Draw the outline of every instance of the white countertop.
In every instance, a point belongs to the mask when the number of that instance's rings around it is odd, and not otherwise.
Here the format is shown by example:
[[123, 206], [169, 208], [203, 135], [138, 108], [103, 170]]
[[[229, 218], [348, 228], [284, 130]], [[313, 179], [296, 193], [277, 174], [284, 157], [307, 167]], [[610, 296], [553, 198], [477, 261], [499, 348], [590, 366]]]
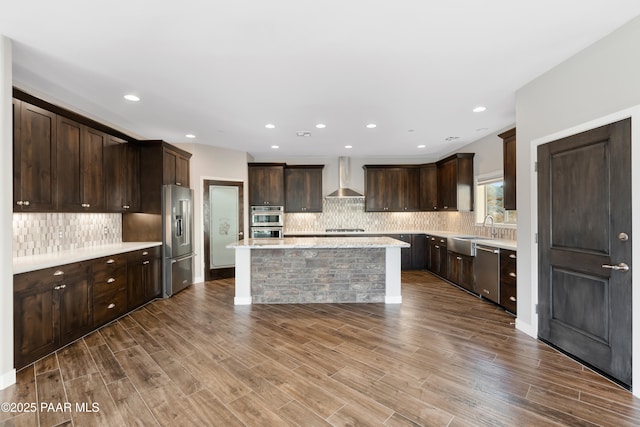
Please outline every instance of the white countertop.
[[[329, 237], [338, 235], [341, 236], [369, 236], [401, 234], [423, 234], [448, 238], [460, 236], [468, 236], [470, 235], [458, 232], [434, 230], [405, 230], [401, 231], [393, 230], [387, 231], [375, 231], [353, 232], [286, 232], [285, 235], [306, 236], [304, 235], [315, 236], [323, 235]], [[517, 241], [504, 239], [492, 239], [482, 236], [478, 236], [477, 239], [473, 239], [474, 243], [489, 246], [517, 251]], [[345, 237], [334, 237], [338, 239]]]
[[18, 274], [61, 265], [84, 261], [96, 258], [148, 248], [162, 245], [162, 242], [123, 242], [115, 244], [95, 246], [51, 253], [29, 256], [13, 258], [13, 274]]
[[328, 248], [381, 248], [394, 247], [409, 248], [410, 244], [399, 240], [388, 237], [356, 236], [350, 237], [296, 237], [277, 239], [272, 238], [268, 239], [249, 239], [243, 240], [227, 245], [227, 248], [275, 249]]

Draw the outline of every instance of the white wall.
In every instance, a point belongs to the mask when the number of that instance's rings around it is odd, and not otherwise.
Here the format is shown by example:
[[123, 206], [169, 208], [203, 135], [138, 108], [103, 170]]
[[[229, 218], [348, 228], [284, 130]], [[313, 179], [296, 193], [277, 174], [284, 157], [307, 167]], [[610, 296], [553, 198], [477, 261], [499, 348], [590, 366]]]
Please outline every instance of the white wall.
[[10, 40], [0, 34], [0, 172], [0, 195], [1, 199], [0, 206], [0, 350], [0, 390], [16, 382], [13, 358], [13, 302], [12, 249], [12, 196], [13, 170], [12, 165], [13, 151], [12, 94], [12, 48]]
[[172, 144], [192, 153], [190, 168], [190, 180], [191, 186], [194, 190], [194, 204], [195, 208], [194, 215], [194, 239], [196, 255], [195, 260], [195, 281], [200, 282], [204, 280], [204, 268], [203, 193], [204, 189], [203, 180], [209, 180], [236, 181], [245, 183], [244, 194], [245, 217], [244, 222], [245, 229], [243, 234], [248, 235], [248, 219], [247, 215], [248, 197], [248, 190], [246, 186], [247, 178], [247, 166], [248, 158], [246, 152], [221, 148], [200, 144], [180, 144]]
[[[626, 117], [632, 117], [632, 183], [640, 183], [640, 172], [636, 165], [640, 164], [639, 136], [640, 130], [640, 94], [640, 57], [637, 53], [640, 39], [640, 16], [631, 21], [611, 34], [534, 80], [519, 90], [516, 95], [518, 217], [518, 311], [517, 328], [537, 337], [537, 316], [534, 308], [538, 300], [537, 287], [537, 247], [535, 243], [535, 234], [537, 230], [537, 191], [534, 167], [537, 146], [551, 140]], [[640, 367], [640, 292], [633, 292], [633, 367]], [[640, 230], [640, 197], [635, 197], [632, 204], [634, 212], [632, 229]], [[640, 243], [632, 239], [633, 251], [633, 265], [640, 266]], [[635, 384], [640, 383], [640, 369], [635, 368], [633, 378]], [[637, 289], [640, 284], [640, 278], [634, 274], [633, 287]], [[638, 196], [638, 189], [633, 185], [632, 194]], [[636, 387], [634, 394], [640, 397], [640, 387]]]

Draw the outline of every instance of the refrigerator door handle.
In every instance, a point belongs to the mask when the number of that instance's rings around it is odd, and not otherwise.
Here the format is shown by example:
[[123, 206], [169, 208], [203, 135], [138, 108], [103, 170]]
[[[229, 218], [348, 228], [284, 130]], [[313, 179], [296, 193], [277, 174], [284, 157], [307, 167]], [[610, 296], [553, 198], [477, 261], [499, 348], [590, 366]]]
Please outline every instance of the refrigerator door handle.
[[197, 254], [193, 253], [195, 254], [190, 254], [179, 258], [173, 259], [171, 259], [171, 263], [181, 262], [181, 261], [189, 259], [194, 257]]

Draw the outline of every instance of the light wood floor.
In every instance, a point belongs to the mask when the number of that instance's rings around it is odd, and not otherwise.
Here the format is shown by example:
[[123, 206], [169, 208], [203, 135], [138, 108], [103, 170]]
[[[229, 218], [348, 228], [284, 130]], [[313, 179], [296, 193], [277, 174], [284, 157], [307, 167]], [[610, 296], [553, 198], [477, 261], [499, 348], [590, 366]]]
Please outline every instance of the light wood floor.
[[[403, 272], [403, 304], [299, 305], [261, 305], [234, 307], [232, 279], [197, 284], [168, 300], [156, 301], [18, 372], [18, 384], [0, 392], [0, 402], [48, 404], [71, 402], [71, 411], [47, 409], [36, 413], [0, 413], [0, 425], [51, 426], [57, 425], [94, 426], [138, 425], [287, 426], [358, 425], [369, 426], [447, 426], [640, 425], [640, 401], [622, 389], [548, 347], [514, 329], [513, 318], [495, 306], [475, 298], [425, 272]], [[99, 412], [78, 411], [75, 404], [97, 402]]]

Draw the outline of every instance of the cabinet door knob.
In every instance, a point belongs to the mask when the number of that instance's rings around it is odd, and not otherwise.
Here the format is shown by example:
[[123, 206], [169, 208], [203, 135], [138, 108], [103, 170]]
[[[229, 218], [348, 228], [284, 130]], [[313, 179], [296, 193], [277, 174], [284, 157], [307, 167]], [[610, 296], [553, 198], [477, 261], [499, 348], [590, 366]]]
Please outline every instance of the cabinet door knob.
[[141, 264], [146, 265], [150, 263], [150, 261], [148, 260], [146, 260]]
[[181, 186], [183, 184], [179, 182], [174, 183], [178, 186]]
[[23, 202], [24, 206], [29, 206], [30, 204], [30, 202], [29, 201], [25, 201]]
[[511, 272], [510, 271], [509, 276], [514, 278], [516, 277], [516, 273], [515, 272]]
[[458, 256], [455, 258], [458, 260], [462, 260], [462, 258]]
[[486, 289], [483, 289], [483, 292], [486, 294], [490, 294], [490, 291]]
[[517, 297], [511, 296], [509, 298], [510, 301], [515, 302], [517, 301], [516, 298]]
[[108, 305], [108, 309], [112, 309], [115, 308], [115, 304], [113, 303], [112, 303]]
[[509, 258], [514, 259], [516, 259], [516, 254], [509, 254]]
[[53, 274], [53, 276], [59, 276], [64, 275], [64, 272], [61, 270], [56, 270]]
[[150, 253], [147, 251], [145, 251], [141, 254], [144, 256], [148, 255]]
[[20, 206], [21, 206], [25, 203], [22, 201], [17, 201], [16, 204]]
[[108, 259], [106, 262], [106, 264], [111, 264], [115, 263], [115, 260], [113, 259]]
[[114, 278], [110, 278], [107, 280], [107, 284], [108, 282], [109, 284], [114, 282], [117, 280]]

